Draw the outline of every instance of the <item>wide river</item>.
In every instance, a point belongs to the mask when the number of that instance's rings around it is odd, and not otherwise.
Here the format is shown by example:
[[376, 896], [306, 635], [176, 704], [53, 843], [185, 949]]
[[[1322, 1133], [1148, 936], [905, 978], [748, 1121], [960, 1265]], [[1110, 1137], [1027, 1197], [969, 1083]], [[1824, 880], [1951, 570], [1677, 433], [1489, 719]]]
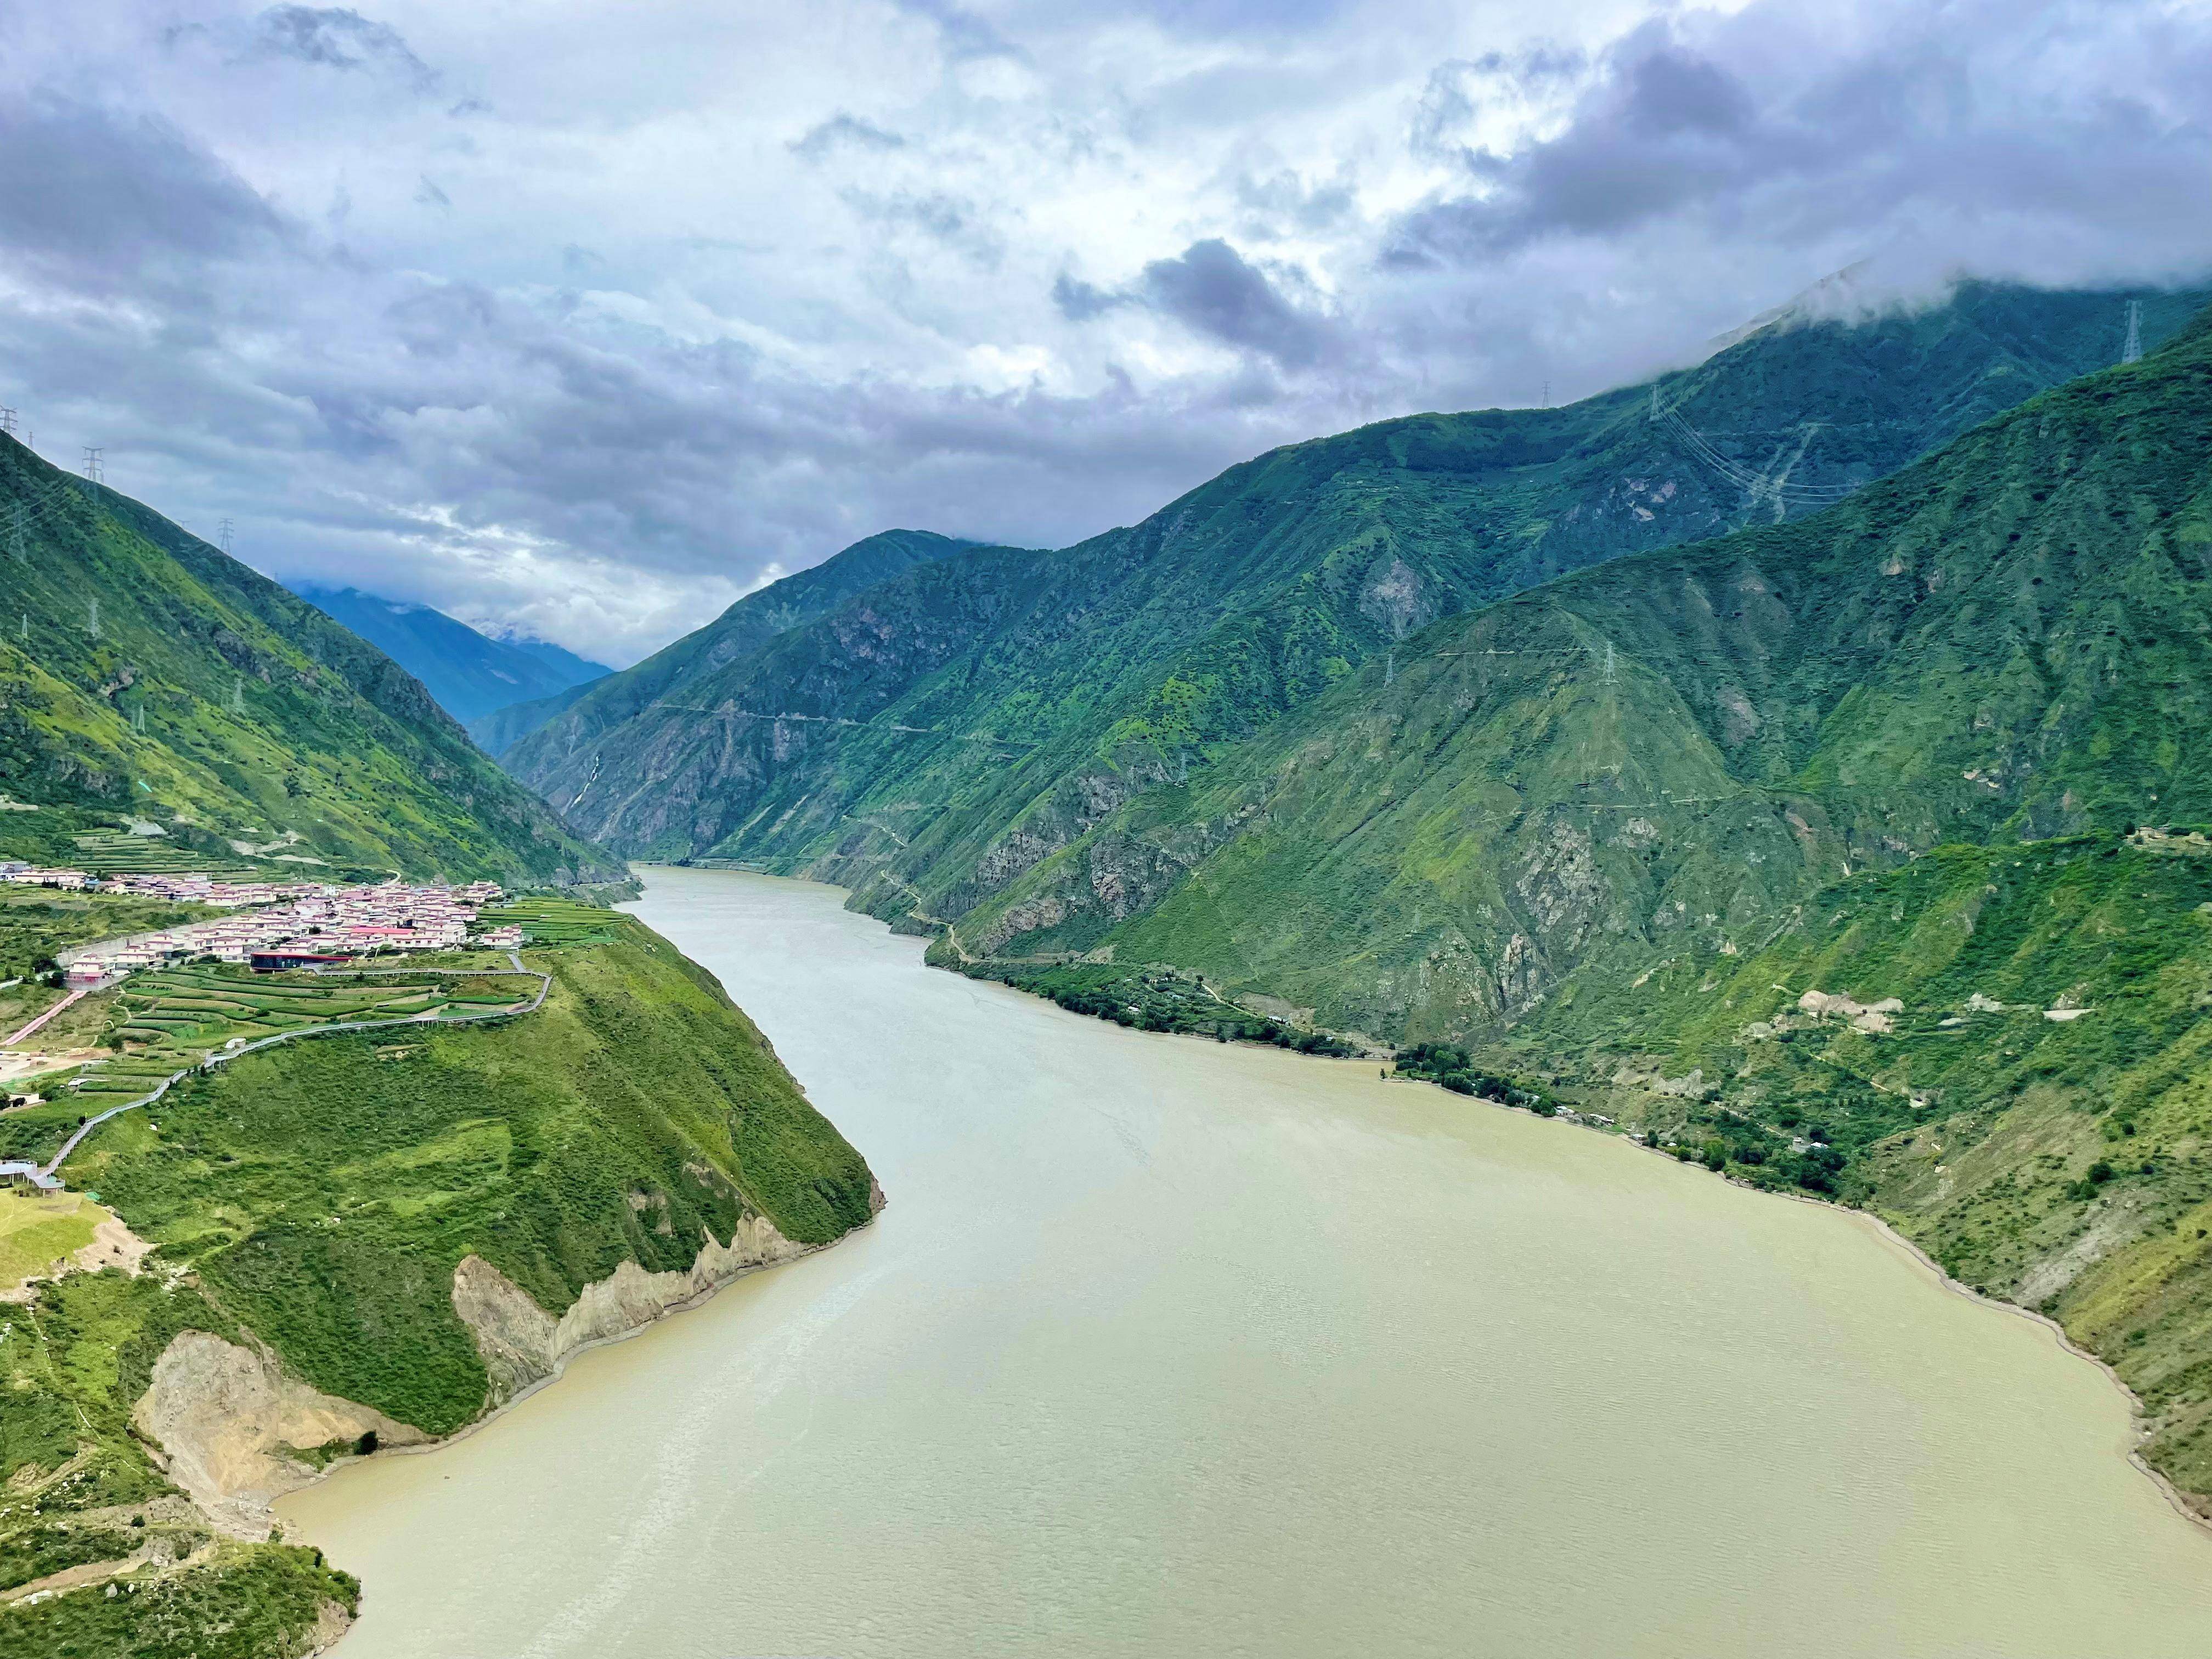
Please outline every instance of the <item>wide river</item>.
[[890, 1206], [869, 1230], [573, 1364], [563, 1379], [450, 1449], [356, 1465], [282, 1506], [289, 1527], [366, 1580], [363, 1616], [337, 1659], [1054, 1656], [1528, 1656], [1554, 1659], [2212, 1654], [2212, 1544], [2126, 1462], [2128, 1414], [2112, 1382], [2027, 1320], [1957, 1296], [1859, 1218], [1742, 1190], [1611, 1138], [1377, 1077], [1376, 1067], [1130, 1032], [921, 965], [921, 945], [842, 910], [833, 890], [728, 873], [652, 870], [637, 914], [716, 973], [880, 1176]]

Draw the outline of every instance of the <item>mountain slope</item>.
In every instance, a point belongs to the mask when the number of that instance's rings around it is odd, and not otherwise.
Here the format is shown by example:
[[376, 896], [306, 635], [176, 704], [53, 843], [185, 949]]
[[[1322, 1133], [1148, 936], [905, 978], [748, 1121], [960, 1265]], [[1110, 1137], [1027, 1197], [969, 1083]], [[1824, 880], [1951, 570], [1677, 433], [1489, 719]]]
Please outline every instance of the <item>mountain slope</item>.
[[2148, 1459], [2212, 1514], [2212, 1382], [2203, 1364], [2212, 1322], [2212, 1145], [2206, 1133], [2212, 1095], [2212, 841], [2148, 830], [1983, 847], [1945, 846], [1898, 868], [1854, 875], [1796, 905], [1763, 947], [1730, 958], [1693, 945], [1635, 972], [1579, 974], [1485, 1062], [1539, 1073], [1553, 1096], [1753, 1183], [1837, 1195], [1880, 1212], [1926, 1248], [1955, 1279], [2058, 1318], [2074, 1340], [2107, 1359], [2144, 1401]]
[[498, 641], [428, 606], [392, 601], [352, 588], [301, 584], [293, 590], [331, 617], [382, 651], [421, 681], [444, 709], [464, 726], [509, 705], [553, 696], [574, 685], [603, 678], [612, 671], [542, 641]]
[[[965, 915], [1143, 794], [1176, 783], [1379, 657], [1425, 625], [1597, 561], [1809, 512], [2040, 390], [2118, 356], [2124, 297], [1969, 285], [1933, 309], [1861, 322], [1768, 325], [1696, 368], [1563, 409], [1411, 417], [1278, 451], [1228, 472], [1141, 524], [1053, 554], [984, 549], [911, 571], [665, 696], [618, 676], [589, 702], [635, 705], [623, 725], [527, 739], [504, 759], [580, 830], [637, 854], [728, 857], [846, 882], [878, 914]], [[2155, 341], [2181, 325], [2191, 301], [2143, 295], [2147, 331]]]
[[1579, 964], [1647, 962], [1655, 952], [1749, 949], [1811, 887], [1949, 842], [2009, 841], [2212, 815], [2212, 324], [2202, 323], [2148, 359], [2051, 391], [1819, 517], [1609, 563], [1427, 630], [1388, 672], [1375, 665], [1188, 784], [1139, 799], [961, 922], [961, 945], [984, 955], [1110, 947], [1118, 961], [1167, 961], [1318, 1009], [1325, 1023], [1390, 1036], [1458, 1036], [1525, 1016]]
[[56, 811], [0, 819], [0, 836], [50, 839], [51, 821], [91, 830], [125, 816], [152, 817], [179, 840], [221, 853], [228, 842], [337, 866], [545, 881], [617, 877], [618, 866], [562, 829], [544, 807], [485, 759], [418, 683], [387, 657], [283, 589], [127, 497], [60, 472], [10, 438], [0, 448], [0, 793]]
[[[738, 600], [712, 622], [601, 684], [507, 710], [479, 723], [484, 746], [524, 778], [584, 751], [657, 699], [688, 702], [700, 684], [729, 665], [750, 657], [782, 633], [826, 615], [856, 594], [918, 567], [969, 552], [978, 544], [927, 532], [895, 530], [865, 538], [805, 571], [786, 577]], [[520, 756], [507, 758], [505, 750], [544, 726], [549, 729]]]

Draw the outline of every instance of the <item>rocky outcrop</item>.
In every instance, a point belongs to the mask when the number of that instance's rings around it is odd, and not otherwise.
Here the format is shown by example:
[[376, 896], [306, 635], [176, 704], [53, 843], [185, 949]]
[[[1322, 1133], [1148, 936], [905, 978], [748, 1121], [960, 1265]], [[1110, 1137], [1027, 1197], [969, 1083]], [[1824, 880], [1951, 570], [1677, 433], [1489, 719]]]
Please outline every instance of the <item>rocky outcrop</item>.
[[[727, 1245], [703, 1232], [704, 1243], [689, 1271], [653, 1273], [626, 1259], [608, 1277], [586, 1285], [574, 1304], [557, 1319], [494, 1265], [474, 1255], [465, 1257], [455, 1271], [452, 1297], [457, 1316], [470, 1328], [491, 1379], [495, 1403], [505, 1402], [557, 1372], [570, 1355], [586, 1346], [619, 1337], [702, 1298], [745, 1271], [790, 1260], [817, 1248], [786, 1239], [766, 1218], [749, 1213], [738, 1222]], [[872, 1207], [881, 1208], [880, 1190], [872, 1191]]]
[[185, 1331], [174, 1337], [155, 1364], [150, 1384], [133, 1411], [134, 1425], [162, 1449], [167, 1473], [218, 1526], [247, 1539], [266, 1536], [270, 1523], [268, 1507], [276, 1498], [313, 1481], [318, 1471], [291, 1454], [374, 1434], [381, 1445], [420, 1444], [427, 1436], [364, 1405], [324, 1394], [284, 1373], [275, 1356], [264, 1349], [235, 1345], [204, 1331]]

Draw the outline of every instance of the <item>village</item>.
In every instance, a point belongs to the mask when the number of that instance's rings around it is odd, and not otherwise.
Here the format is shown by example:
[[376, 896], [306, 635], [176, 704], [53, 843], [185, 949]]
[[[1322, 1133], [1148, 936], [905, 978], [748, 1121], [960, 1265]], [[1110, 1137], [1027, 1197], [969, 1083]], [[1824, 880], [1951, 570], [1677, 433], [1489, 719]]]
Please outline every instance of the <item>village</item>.
[[167, 930], [90, 945], [59, 955], [71, 989], [92, 989], [140, 970], [205, 957], [270, 970], [335, 963], [382, 952], [454, 950], [471, 945], [504, 951], [520, 947], [524, 933], [517, 925], [495, 927], [471, 940], [470, 931], [483, 908], [500, 902], [505, 894], [495, 883], [478, 882], [462, 886], [410, 885], [399, 881], [351, 886], [308, 883], [226, 882], [195, 873], [96, 875], [79, 870], [0, 861], [0, 881], [72, 890], [127, 894], [238, 912]]

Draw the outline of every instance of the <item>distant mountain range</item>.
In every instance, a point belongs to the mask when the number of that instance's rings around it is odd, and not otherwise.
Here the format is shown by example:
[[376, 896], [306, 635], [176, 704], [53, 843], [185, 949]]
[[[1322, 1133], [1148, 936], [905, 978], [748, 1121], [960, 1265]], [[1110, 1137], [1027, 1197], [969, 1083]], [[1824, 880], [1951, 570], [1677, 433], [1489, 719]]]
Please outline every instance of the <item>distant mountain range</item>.
[[293, 590], [327, 615], [383, 651], [423, 684], [441, 707], [465, 726], [510, 705], [532, 702], [605, 677], [613, 671], [548, 642], [532, 640], [499, 641], [427, 605], [389, 599], [354, 588], [295, 582]]
[[78, 861], [77, 834], [100, 836], [132, 818], [167, 831], [161, 845], [186, 863], [258, 856], [303, 866], [538, 882], [620, 877], [619, 866], [562, 828], [538, 801], [486, 759], [417, 681], [382, 652], [307, 603], [131, 498], [58, 470], [12, 438], [0, 437], [0, 522], [21, 526], [21, 559], [1, 551], [0, 794], [40, 810], [0, 814], [0, 836], [12, 850]]

